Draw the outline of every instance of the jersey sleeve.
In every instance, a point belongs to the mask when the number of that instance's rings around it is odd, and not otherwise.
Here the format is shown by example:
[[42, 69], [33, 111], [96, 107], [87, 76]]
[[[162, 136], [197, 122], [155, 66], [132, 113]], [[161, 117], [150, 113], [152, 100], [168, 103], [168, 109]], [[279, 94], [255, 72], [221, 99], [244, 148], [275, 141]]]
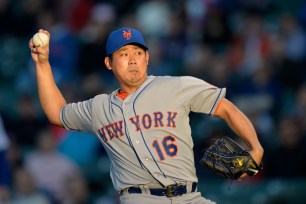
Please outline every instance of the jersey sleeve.
[[81, 102], [75, 103], [71, 103], [64, 106], [61, 111], [60, 118], [63, 125], [66, 129], [71, 130], [80, 130], [88, 132], [92, 132], [93, 131], [92, 124], [92, 99], [89, 99], [89, 100]]
[[186, 102], [190, 109], [190, 111], [203, 113], [211, 115], [213, 115], [221, 99], [225, 97], [226, 92], [226, 88], [219, 88], [210, 84], [203, 80], [194, 77], [190, 77], [188, 76], [186, 77], [181, 77], [181, 83], [183, 91], [180, 93], [183, 93], [183, 99], [187, 100]]

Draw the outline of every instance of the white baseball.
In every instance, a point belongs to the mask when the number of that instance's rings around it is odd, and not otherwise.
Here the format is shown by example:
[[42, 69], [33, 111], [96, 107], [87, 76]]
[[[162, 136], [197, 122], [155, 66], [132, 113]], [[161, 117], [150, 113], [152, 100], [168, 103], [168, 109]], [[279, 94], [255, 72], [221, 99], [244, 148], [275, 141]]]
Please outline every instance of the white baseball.
[[49, 43], [49, 36], [47, 34], [40, 32], [39, 32], [35, 34], [32, 39], [35, 46], [36, 47], [44, 47], [48, 45]]

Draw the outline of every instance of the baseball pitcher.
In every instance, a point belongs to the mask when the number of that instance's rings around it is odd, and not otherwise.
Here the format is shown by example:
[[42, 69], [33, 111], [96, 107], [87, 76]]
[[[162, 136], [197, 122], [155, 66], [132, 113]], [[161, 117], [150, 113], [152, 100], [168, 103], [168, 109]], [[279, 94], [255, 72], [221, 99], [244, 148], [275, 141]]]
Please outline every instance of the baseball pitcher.
[[[111, 161], [110, 174], [114, 187], [120, 193], [120, 201], [125, 204], [144, 203], [215, 203], [203, 197], [197, 189], [198, 181], [194, 161], [192, 133], [189, 123], [189, 115], [190, 111], [211, 115], [223, 119], [233, 131], [245, 141], [251, 148], [250, 155], [256, 164], [260, 164], [263, 156], [263, 149], [257, 137], [255, 130], [247, 117], [225, 98], [226, 89], [216, 87], [198, 78], [187, 76], [178, 77], [164, 76], [147, 76], [147, 68], [150, 54], [141, 32], [131, 28], [121, 28], [110, 33], [106, 45], [107, 56], [104, 61], [107, 69], [111, 70], [118, 81], [120, 87], [109, 94], [103, 93], [85, 101], [67, 104], [63, 96], [54, 81], [51, 66], [48, 59], [49, 53], [49, 45], [36, 47], [31, 39], [29, 43], [32, 57], [36, 65], [37, 80], [40, 103], [46, 115], [51, 123], [65, 128], [69, 130], [77, 130], [89, 132], [96, 136], [104, 147]], [[38, 31], [50, 36], [49, 32], [42, 29]], [[240, 179], [248, 174], [242, 172], [239, 176]]]

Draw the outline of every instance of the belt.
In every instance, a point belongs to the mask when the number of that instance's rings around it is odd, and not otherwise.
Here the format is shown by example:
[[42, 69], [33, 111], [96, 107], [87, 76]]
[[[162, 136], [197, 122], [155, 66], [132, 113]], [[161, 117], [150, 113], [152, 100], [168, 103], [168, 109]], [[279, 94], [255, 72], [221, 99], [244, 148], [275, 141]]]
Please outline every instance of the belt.
[[[185, 185], [172, 185], [168, 186], [164, 189], [149, 189], [151, 195], [158, 196], [164, 196], [171, 197], [180, 196], [187, 193], [187, 186]], [[138, 187], [132, 187], [119, 191], [120, 195], [124, 195], [124, 191], [129, 194], [142, 194], [142, 189]], [[192, 183], [192, 187], [191, 192], [196, 192], [197, 188], [197, 183], [193, 182], [195, 183]]]

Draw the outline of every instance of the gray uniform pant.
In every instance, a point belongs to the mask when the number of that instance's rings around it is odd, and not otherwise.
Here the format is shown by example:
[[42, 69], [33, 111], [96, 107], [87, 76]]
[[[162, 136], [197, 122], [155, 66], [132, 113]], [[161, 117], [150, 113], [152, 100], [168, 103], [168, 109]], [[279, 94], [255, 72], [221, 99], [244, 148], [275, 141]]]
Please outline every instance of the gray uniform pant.
[[163, 196], [155, 196], [147, 194], [129, 194], [121, 195], [120, 198], [121, 204], [135, 204], [139, 203], [152, 204], [216, 204], [216, 203], [203, 197], [202, 197], [200, 192], [195, 192], [193, 193], [188, 193], [181, 196], [173, 197], [167, 198], [169, 197]]

